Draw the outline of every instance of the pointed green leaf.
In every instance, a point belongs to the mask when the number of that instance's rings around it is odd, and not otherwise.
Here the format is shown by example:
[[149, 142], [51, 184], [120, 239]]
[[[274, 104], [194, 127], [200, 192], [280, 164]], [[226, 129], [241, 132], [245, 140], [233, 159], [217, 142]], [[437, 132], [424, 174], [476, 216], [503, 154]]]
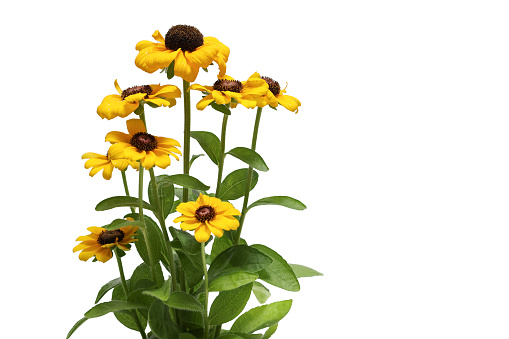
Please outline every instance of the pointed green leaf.
[[253, 287], [253, 292], [256, 298], [260, 304], [264, 304], [268, 299], [271, 295], [270, 291], [262, 284], [257, 281], [255, 281]]
[[68, 339], [77, 329], [78, 328], [89, 318], [85, 317], [77, 321], [75, 324], [68, 333], [67, 337], [65, 338]]
[[102, 226], [107, 230], [111, 230], [120, 229], [118, 228], [129, 226], [134, 227], [132, 226], [137, 226], [141, 228], [145, 228], [145, 224], [138, 220], [132, 221], [127, 220], [123, 219], [115, 219], [113, 222], [108, 225]]
[[[103, 200], [96, 205], [95, 210], [98, 211], [103, 211], [118, 207], [139, 207], [138, 199], [133, 197], [127, 196], [115, 196]], [[153, 211], [153, 207], [148, 203], [144, 201], [143, 204], [143, 208]]]
[[261, 171], [268, 171], [269, 169], [261, 156], [255, 151], [248, 148], [242, 147], [236, 147], [225, 154], [229, 154], [235, 157], [249, 165], [254, 168]]
[[323, 274], [311, 268], [302, 265], [294, 264], [289, 264], [294, 272], [297, 278], [308, 277], [319, 276], [323, 276]]
[[231, 115], [231, 112], [228, 106], [224, 104], [220, 105], [214, 102], [214, 101], [209, 104], [209, 105], [214, 109], [222, 113], [227, 115]]
[[245, 245], [236, 245], [220, 253], [211, 264], [208, 273], [210, 283], [212, 283], [216, 278], [238, 272], [242, 272], [255, 273], [272, 263], [272, 259], [270, 257], [256, 249]]
[[179, 329], [173, 322], [170, 315], [168, 306], [167, 306], [160, 300], [156, 299], [150, 308], [148, 314], [148, 322], [152, 332], [156, 335], [158, 339], [173, 339], [178, 337], [179, 333]]
[[142, 292], [143, 294], [151, 296], [159, 299], [162, 301], [167, 301], [169, 297], [171, 290], [171, 280], [169, 279], [164, 282], [164, 283], [161, 287], [153, 290], [146, 290]]
[[115, 300], [98, 304], [93, 307], [85, 313], [85, 318], [93, 318], [102, 316], [108, 313], [113, 312], [131, 309], [144, 308], [145, 306], [141, 304], [124, 301]]
[[262, 339], [268, 339], [276, 332], [278, 325], [278, 323], [276, 323], [268, 328], [266, 332], [264, 334]]
[[238, 288], [232, 290], [220, 292], [218, 296], [214, 300], [211, 306], [209, 314], [209, 323], [212, 325], [220, 325], [230, 321], [237, 317], [244, 309], [249, 299], [253, 285], [251, 282]]
[[[222, 200], [234, 200], [239, 198], [245, 195], [246, 187], [246, 183], [248, 175], [248, 168], [239, 169], [232, 172], [226, 176], [221, 185], [217, 197]], [[258, 180], [258, 173], [253, 170], [250, 191], [255, 187]]]
[[219, 138], [214, 134], [210, 132], [204, 131], [191, 131], [190, 136], [196, 140], [214, 164], [218, 165], [219, 160], [221, 155], [221, 144]]
[[268, 205], [278, 205], [297, 210], [303, 210], [307, 208], [303, 203], [296, 199], [286, 196], [274, 196], [272, 197], [262, 198], [251, 204], [249, 206], [247, 210], [257, 206]]
[[289, 311], [292, 304], [292, 300], [285, 300], [266, 305], [263, 305], [252, 309], [241, 315], [234, 323], [231, 328], [231, 332], [238, 332], [251, 333], [260, 329], [271, 326], [279, 322]]
[[165, 304], [173, 308], [181, 309], [186, 310], [198, 312], [203, 312], [203, 307], [201, 303], [193, 296], [184, 292], [177, 291], [170, 294], [168, 299]]
[[217, 256], [224, 251], [229, 248], [233, 246], [233, 242], [230, 237], [231, 235], [232, 234], [228, 231], [224, 231], [223, 237], [215, 237], [213, 243], [210, 256], [211, 260], [214, 261]]
[[156, 210], [160, 211], [161, 216], [165, 219], [170, 213], [172, 209], [174, 201], [174, 186], [172, 182], [168, 179], [168, 175], [160, 175], [156, 177], [155, 176], [160, 206], [156, 206], [156, 199], [154, 190], [152, 180], [150, 182], [148, 188], [148, 192], [149, 200], [150, 204], [156, 208]]
[[213, 280], [209, 285], [209, 291], [225, 291], [235, 289], [239, 287], [250, 283], [255, 281], [258, 277], [257, 273], [241, 272], [236, 272], [230, 274], [221, 276]]
[[110, 281], [101, 287], [96, 298], [95, 303], [97, 304], [108, 291], [112, 289], [121, 284], [121, 278], [117, 278]]
[[195, 160], [201, 156], [204, 156], [204, 154], [196, 154], [198, 155], [194, 155], [191, 157], [190, 164], [189, 166], [191, 167]]
[[204, 184], [200, 181], [198, 179], [186, 174], [174, 174], [176, 175], [171, 175], [167, 176], [165, 180], [166, 180], [176, 185], [199, 190], [203, 191], [207, 191], [210, 187]]
[[257, 272], [260, 279], [275, 286], [286, 290], [295, 292], [300, 290], [300, 285], [294, 272], [290, 266], [278, 253], [263, 245], [257, 244], [250, 246], [255, 248], [270, 257], [273, 261], [272, 263], [261, 270]]

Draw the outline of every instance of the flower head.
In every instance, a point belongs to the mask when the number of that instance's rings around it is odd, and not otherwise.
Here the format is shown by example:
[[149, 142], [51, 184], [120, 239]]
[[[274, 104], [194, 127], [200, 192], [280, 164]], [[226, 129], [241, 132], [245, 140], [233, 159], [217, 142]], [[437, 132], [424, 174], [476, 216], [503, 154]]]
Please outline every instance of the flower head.
[[264, 97], [265, 100], [262, 100], [260, 107], [262, 107], [268, 104], [272, 107], [276, 107], [279, 105], [281, 105], [290, 111], [298, 113], [298, 107], [301, 106], [301, 102], [296, 98], [292, 96], [287, 95], [283, 94], [286, 93], [286, 85], [284, 89], [281, 89], [279, 83], [271, 78], [264, 76], [260, 78], [267, 82], [269, 90]]
[[126, 121], [127, 127], [129, 134], [116, 131], [110, 132], [107, 134], [105, 139], [113, 144], [107, 152], [114, 158], [125, 158], [134, 161], [139, 161], [144, 168], [149, 169], [155, 165], [161, 168], [165, 168], [171, 164], [170, 155], [179, 160], [176, 154], [181, 155], [181, 152], [175, 147], [180, 147], [179, 142], [171, 138], [157, 137], [147, 133], [143, 121], [139, 119], [131, 119]]
[[137, 226], [126, 226], [113, 230], [107, 230], [101, 227], [90, 227], [86, 229], [91, 232], [89, 235], [77, 237], [76, 241], [81, 241], [81, 243], [74, 247], [73, 252], [82, 251], [79, 255], [80, 260], [86, 261], [94, 256], [98, 261], [105, 262], [112, 258], [112, 248], [115, 246], [124, 251], [130, 250], [129, 245], [128, 244], [138, 240], [133, 238], [138, 228]]
[[87, 169], [92, 168], [90, 172], [90, 176], [93, 176], [103, 169], [103, 178], [107, 180], [111, 179], [112, 174], [114, 167], [122, 171], [126, 169], [128, 165], [132, 166], [133, 168], [138, 169], [139, 167], [139, 163], [124, 158], [112, 159], [109, 153], [105, 155], [95, 153], [89, 152], [82, 155], [82, 159], [88, 159], [85, 163], [85, 168]]
[[101, 118], [112, 119], [116, 117], [126, 117], [136, 110], [139, 106], [142, 100], [154, 106], [162, 107], [160, 106], [171, 107], [177, 104], [175, 98], [181, 97], [181, 93], [178, 87], [171, 85], [150, 85], [136, 86], [121, 90], [116, 79], [114, 83], [116, 89], [119, 94], [115, 94], [106, 96], [98, 107], [97, 112]]
[[213, 102], [219, 105], [226, 104], [230, 104], [234, 107], [239, 103], [248, 108], [252, 108], [256, 107], [261, 99], [267, 92], [269, 88], [268, 84], [260, 78], [259, 74], [255, 72], [247, 81], [241, 82], [229, 76], [225, 76], [218, 79], [213, 86], [204, 86], [197, 84], [190, 85], [190, 89], [209, 93], [196, 104], [197, 109], [202, 110], [208, 105]]
[[139, 52], [135, 60], [136, 66], [145, 71], [151, 73], [169, 66], [174, 61], [174, 74], [189, 82], [195, 81], [199, 71], [200, 67], [207, 68], [213, 61], [217, 63], [220, 71], [219, 75], [222, 76], [226, 73], [226, 64], [230, 52], [229, 48], [213, 37], [203, 37], [202, 33], [193, 26], [183, 25], [175, 25], [169, 29], [164, 38], [157, 29], [152, 36], [157, 42], [153, 42], [145, 40], [138, 42], [136, 48]]
[[238, 228], [240, 222], [233, 216], [239, 216], [241, 213], [228, 202], [224, 202], [217, 198], [204, 195], [200, 194], [197, 200], [179, 204], [176, 209], [182, 215], [174, 220], [175, 223], [181, 222], [180, 226], [182, 230], [195, 230], [195, 237], [198, 242], [202, 243], [207, 241], [212, 233], [217, 237], [222, 237], [224, 230], [234, 230]]

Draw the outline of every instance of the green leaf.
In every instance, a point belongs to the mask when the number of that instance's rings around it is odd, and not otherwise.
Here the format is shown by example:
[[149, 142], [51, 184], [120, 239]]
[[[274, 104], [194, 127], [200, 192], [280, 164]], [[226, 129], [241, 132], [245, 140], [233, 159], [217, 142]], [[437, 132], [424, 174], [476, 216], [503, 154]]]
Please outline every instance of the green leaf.
[[221, 146], [220, 139], [214, 134], [210, 132], [204, 131], [191, 131], [190, 136], [196, 140], [214, 164], [218, 165], [221, 154]]
[[212, 262], [208, 271], [209, 281], [213, 282], [216, 278], [238, 272], [255, 273], [272, 263], [272, 259], [263, 253], [256, 249], [245, 245], [236, 245], [224, 251], [216, 257], [214, 261]]
[[131, 221], [123, 219], [115, 219], [113, 222], [108, 225], [102, 226], [107, 230], [113, 230], [118, 229], [122, 227], [129, 226], [137, 226], [141, 228], [145, 228], [145, 224], [138, 220], [134, 221]]
[[191, 167], [195, 160], [201, 156], [204, 156], [204, 154], [197, 154], [199, 155], [194, 155], [191, 157], [190, 164], [189, 166]]
[[271, 326], [279, 322], [289, 311], [292, 304], [292, 300], [285, 300], [266, 305], [264, 305], [254, 308], [243, 314], [235, 321], [231, 328], [231, 332], [240, 332], [251, 333], [260, 329]]
[[193, 296], [184, 292], [177, 291], [170, 294], [168, 299], [165, 304], [173, 308], [181, 309], [191, 311], [199, 312], [203, 312], [203, 307], [201, 303]]
[[173, 322], [170, 315], [168, 306], [167, 306], [161, 301], [156, 299], [150, 308], [148, 314], [148, 322], [152, 332], [156, 335], [158, 339], [172, 339], [178, 337], [179, 333], [179, 329]]
[[236, 272], [227, 275], [221, 276], [213, 280], [209, 285], [209, 291], [225, 291], [235, 289], [239, 287], [250, 283], [255, 281], [258, 277], [257, 273], [241, 272]]
[[276, 332], [278, 325], [278, 323], [276, 323], [268, 328], [266, 332], [264, 334], [262, 339], [268, 339]]
[[323, 276], [323, 274], [311, 268], [302, 265], [294, 264], [289, 264], [292, 269], [294, 272], [297, 278], [308, 277], [319, 276]]
[[220, 292], [218, 296], [214, 300], [211, 306], [209, 316], [209, 323], [212, 325], [219, 325], [231, 321], [241, 313], [245, 307], [249, 299], [253, 285], [251, 282], [238, 288], [232, 290]]
[[262, 339], [263, 334], [252, 334], [235, 332], [229, 331], [231, 332], [224, 333], [217, 338], [220, 339], [239, 339], [237, 338], [246, 339]]
[[[103, 200], [96, 205], [95, 210], [98, 211], [103, 211], [118, 207], [139, 207], [138, 199], [133, 197], [127, 196], [115, 196]], [[147, 202], [143, 201], [143, 208], [149, 210], [154, 211], [154, 208]]]
[[67, 337], [65, 338], [68, 339], [83, 323], [89, 318], [85, 317], [77, 321], [75, 324], [68, 333]]
[[271, 196], [273, 197], [262, 198], [251, 204], [248, 206], [247, 210], [257, 206], [268, 205], [278, 205], [297, 210], [303, 210], [307, 208], [303, 203], [296, 199], [286, 196]]
[[116, 287], [117, 286], [121, 285], [121, 278], [117, 278], [110, 281], [101, 287], [96, 298], [95, 303], [97, 304], [108, 291]]
[[104, 302], [96, 305], [84, 314], [86, 318], [94, 318], [99, 317], [111, 312], [115, 312], [125, 310], [140, 308], [144, 308], [145, 306], [141, 304], [126, 301], [114, 300], [115, 301]]
[[[244, 169], [239, 169], [232, 172], [226, 176], [221, 185], [217, 197], [222, 200], [234, 200], [239, 198], [245, 195], [247, 176], [248, 178], [248, 169], [246, 168]], [[255, 187], [258, 180], [258, 173], [253, 170], [253, 172], [250, 191]]]
[[273, 260], [272, 263], [261, 270], [257, 272], [260, 279], [275, 286], [286, 290], [295, 292], [300, 290], [300, 285], [296, 276], [289, 264], [275, 251], [263, 245], [257, 244], [251, 246], [270, 257]]
[[126, 327], [132, 330], [137, 331], [139, 330], [136, 322], [133, 317], [133, 313], [131, 312], [136, 312], [137, 315], [141, 325], [143, 329], [145, 329], [147, 325], [146, 314], [148, 310], [144, 309], [145, 316], [142, 315], [139, 311], [140, 309], [136, 310], [124, 311], [120, 311], [114, 312], [114, 315], [117, 320]]
[[172, 182], [168, 179], [168, 175], [160, 175], [155, 177], [160, 205], [161, 206], [157, 206], [156, 201], [155, 192], [154, 192], [152, 180], [150, 182], [148, 187], [148, 191], [149, 201], [152, 206], [156, 207], [156, 210], [161, 211], [160, 215], [165, 219], [169, 215], [171, 210], [173, 206], [175, 193], [174, 192], [174, 186]]
[[[145, 224], [145, 228], [143, 229], [140, 228], [137, 232], [137, 238], [139, 240], [134, 243], [142, 260], [150, 266], [150, 258], [148, 250], [149, 248], [151, 252], [153, 262], [158, 262], [161, 258], [161, 251], [166, 249], [166, 246], [163, 246], [163, 237], [162, 233], [160, 229], [154, 221], [148, 216], [144, 215]], [[130, 214], [128, 215], [136, 219], [139, 219], [139, 215], [135, 214]], [[146, 246], [148, 241], [149, 247]]]
[[207, 191], [210, 187], [202, 183], [202, 182], [195, 178], [189, 175], [185, 174], [174, 174], [176, 175], [172, 175], [165, 177], [167, 178], [165, 179], [174, 184], [181, 186], [199, 190], [203, 191]]
[[146, 290], [142, 292], [143, 294], [151, 296], [156, 298], [162, 301], [167, 301], [169, 297], [171, 290], [171, 280], [169, 279], [165, 281], [161, 287], [153, 290]]
[[[137, 282], [144, 280], [153, 282], [151, 267], [146, 263], [142, 263], [136, 267], [132, 274], [130, 281], [131, 290], [135, 290], [136, 288], [140, 288]], [[156, 270], [156, 279], [162, 284], [164, 280], [163, 274], [158, 261], [155, 266]], [[157, 282], [154, 282], [157, 286]]]
[[242, 147], [236, 147], [225, 154], [229, 154], [235, 157], [249, 165], [254, 168], [261, 171], [268, 171], [269, 169], [261, 156], [255, 151], [248, 148]]
[[185, 273], [186, 282], [188, 287], [191, 288], [195, 287], [197, 284], [203, 280], [203, 270], [201, 258], [201, 253], [192, 255], [186, 253], [182, 251], [176, 251], [178, 257], [181, 265]]
[[211, 256], [211, 261], [214, 261], [217, 256], [224, 251], [229, 248], [233, 246], [233, 242], [231, 239], [231, 232], [229, 231], [225, 231], [223, 235], [223, 237], [215, 237], [214, 240], [211, 251], [210, 258]]
[[256, 281], [255, 280], [253, 287], [253, 292], [256, 298], [260, 304], [264, 304], [268, 299], [271, 295], [270, 291], [262, 284]]
[[166, 69], [167, 75], [167, 79], [169, 80], [173, 78], [174, 76], [174, 68], [175, 62], [174, 59]]
[[224, 104], [220, 105], [214, 102], [214, 101], [209, 104], [215, 110], [227, 115], [231, 115], [231, 112], [228, 106]]
[[196, 339], [196, 337], [189, 333], [180, 333], [178, 339]]
[[172, 236], [174, 240], [172, 244], [175, 250], [179, 249], [189, 254], [201, 254], [201, 244], [196, 240], [194, 236], [187, 232], [170, 226], [169, 229]]

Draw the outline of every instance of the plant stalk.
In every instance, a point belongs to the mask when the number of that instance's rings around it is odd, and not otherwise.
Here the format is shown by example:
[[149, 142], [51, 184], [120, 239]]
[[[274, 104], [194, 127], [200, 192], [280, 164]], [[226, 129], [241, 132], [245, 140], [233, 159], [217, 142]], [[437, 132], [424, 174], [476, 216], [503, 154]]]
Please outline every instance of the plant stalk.
[[[128, 186], [125, 171], [121, 171], [122, 178], [125, 192], [126, 196], [130, 196], [128, 188]], [[131, 213], [135, 213], [135, 209], [132, 207], [130, 207]]]
[[204, 275], [205, 282], [204, 280], [205, 291], [204, 308], [204, 315], [203, 313], [204, 321], [204, 339], [208, 339], [208, 333], [209, 329], [208, 320], [208, 293], [209, 295], [208, 277], [205, 250], [205, 242], [201, 243], [201, 252]]
[[223, 118], [221, 134], [220, 147], [220, 156], [218, 160], [218, 175], [216, 189], [216, 197], [219, 193], [222, 180], [222, 176], [224, 164], [224, 160], [225, 144], [226, 132], [228, 119], [228, 115], [227, 114], [223, 114]]
[[[184, 109], [184, 134], [183, 157], [183, 173], [189, 175], [190, 169], [190, 143], [191, 121], [191, 105], [189, 88], [190, 84], [185, 80], [183, 80]], [[182, 202], [188, 202], [189, 198], [189, 190], [187, 187], [183, 187], [183, 197]]]
[[[253, 167], [249, 166], [247, 178], [246, 183], [244, 199], [238, 228], [236, 232], [234, 241], [234, 245], [238, 245], [239, 243], [243, 225], [244, 223], [245, 216], [247, 212], [248, 203], [252, 180], [253, 172]], [[252, 139], [251, 150], [255, 151], [256, 147], [257, 139], [262, 110], [262, 107], [258, 107], [253, 131], [253, 135]]]
[[[118, 248], [116, 246], [113, 251], [114, 251], [118, 266], [121, 280], [126, 300], [127, 300], [127, 296], [129, 295], [129, 289], [127, 285], [125, 277], [122, 263], [121, 258], [118, 252]], [[143, 339], [147, 339], [146, 333], [145, 332], [137, 315], [135, 310], [132, 310], [131, 313], [134, 320]]]

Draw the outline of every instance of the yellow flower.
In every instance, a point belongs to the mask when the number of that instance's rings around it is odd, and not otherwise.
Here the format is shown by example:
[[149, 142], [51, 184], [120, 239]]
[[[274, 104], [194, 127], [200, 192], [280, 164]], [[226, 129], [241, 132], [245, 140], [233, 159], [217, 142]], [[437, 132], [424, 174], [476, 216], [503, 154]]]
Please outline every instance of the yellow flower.
[[296, 98], [292, 96], [285, 95], [287, 86], [283, 89], [281, 89], [279, 83], [271, 78], [265, 76], [260, 78], [265, 80], [269, 86], [269, 90], [264, 97], [264, 100], [257, 106], [262, 107], [268, 104], [272, 107], [277, 107], [279, 103], [281, 105], [290, 111], [298, 113], [298, 107], [301, 106], [301, 102]]
[[190, 85], [190, 89], [210, 93], [200, 100], [196, 105], [197, 109], [202, 110], [208, 105], [213, 102], [219, 105], [231, 103], [231, 107], [236, 107], [238, 102], [247, 108], [253, 108], [257, 106], [262, 98], [268, 91], [269, 87], [267, 83], [260, 78], [259, 74], [255, 72], [247, 81], [242, 82], [235, 80], [229, 76], [225, 76], [217, 80], [213, 86], [204, 86], [197, 84]]
[[112, 119], [116, 117], [126, 117], [136, 110], [139, 106], [142, 100], [154, 106], [158, 106], [171, 107], [177, 104], [175, 98], [181, 97], [181, 92], [178, 87], [171, 85], [147, 85], [130, 87], [122, 91], [115, 79], [114, 86], [119, 94], [109, 95], [105, 97], [97, 109], [97, 113], [101, 118]]
[[127, 226], [112, 230], [107, 230], [101, 227], [90, 227], [86, 229], [92, 233], [85, 236], [81, 236], [76, 239], [76, 241], [81, 241], [81, 243], [74, 247], [73, 252], [82, 251], [79, 255], [80, 260], [86, 261], [92, 257], [95, 256], [98, 261], [105, 262], [112, 258], [112, 248], [116, 246], [125, 252], [131, 249], [125, 245], [138, 240], [133, 238], [138, 228], [137, 226]]
[[224, 202], [217, 198], [204, 195], [200, 194], [197, 200], [179, 204], [176, 209], [182, 215], [174, 220], [174, 223], [182, 222], [180, 226], [182, 230], [195, 230], [195, 237], [198, 242], [202, 243], [207, 241], [212, 233], [217, 237], [223, 237], [223, 230], [236, 230], [239, 225], [239, 221], [233, 216], [239, 216], [241, 213], [228, 202]]
[[85, 162], [85, 168], [87, 169], [92, 168], [89, 175], [93, 177], [96, 174], [103, 169], [103, 178], [107, 180], [111, 178], [114, 167], [122, 171], [126, 169], [128, 165], [130, 165], [137, 170], [139, 167], [139, 163], [131, 161], [127, 159], [122, 158], [116, 159], [112, 159], [109, 153], [106, 155], [99, 154], [91, 152], [89, 152], [82, 155], [82, 159], [90, 159]]
[[156, 43], [145, 40], [138, 42], [135, 49], [139, 52], [135, 60], [136, 66], [149, 73], [152, 73], [159, 69], [167, 67], [174, 61], [174, 74], [189, 82], [195, 81], [200, 68], [207, 68], [213, 61], [217, 63], [220, 71], [219, 75], [222, 76], [226, 73], [226, 64], [230, 52], [229, 48], [213, 37], [204, 37], [199, 30], [192, 26], [184, 25], [177, 25], [170, 28], [164, 38], [157, 29], [152, 36], [157, 41]]
[[171, 138], [157, 137], [147, 133], [143, 121], [139, 119], [131, 119], [126, 121], [127, 127], [129, 134], [115, 131], [108, 133], [105, 139], [113, 144], [108, 151], [112, 158], [125, 158], [134, 161], [140, 160], [141, 164], [144, 168], [149, 169], [155, 165], [161, 168], [165, 168], [171, 164], [170, 155], [179, 160], [175, 154], [182, 154], [175, 146], [181, 147], [179, 142]]

